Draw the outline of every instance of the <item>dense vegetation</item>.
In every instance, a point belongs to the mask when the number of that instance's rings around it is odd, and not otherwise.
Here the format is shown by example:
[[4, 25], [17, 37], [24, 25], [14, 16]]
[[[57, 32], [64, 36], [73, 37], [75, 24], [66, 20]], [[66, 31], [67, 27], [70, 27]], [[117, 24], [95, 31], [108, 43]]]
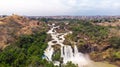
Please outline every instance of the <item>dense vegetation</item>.
[[[101, 40], [107, 36], [109, 31], [108, 30], [107, 28], [102, 26], [98, 26], [94, 25], [89, 22], [82, 22], [78, 21], [78, 23], [77, 21], [75, 25], [73, 22], [73, 24], [71, 23], [72, 24], [71, 30], [74, 31], [74, 34], [79, 34], [80, 33], [87, 36], [92, 39], [95, 39], [100, 40], [101, 38]], [[73, 25], [74, 24], [74, 27]]]
[[99, 50], [95, 47], [98, 46], [99, 48], [101, 44], [102, 46], [102, 42], [106, 41], [108, 37], [109, 33], [109, 31], [108, 27], [100, 26], [92, 24], [89, 20], [89, 22], [86, 21], [74, 20], [70, 22], [67, 26], [68, 29], [73, 31], [73, 34], [71, 35], [66, 36], [66, 41], [64, 41], [68, 43], [66, 44], [71, 44], [72, 46], [72, 41], [75, 42], [77, 42], [77, 47], [78, 45], [79, 50], [86, 53], [87, 51], [87, 53], [95, 50]]
[[113, 60], [116, 61], [120, 60], [120, 50], [119, 52], [120, 46], [120, 37], [111, 37], [110, 40], [111, 47], [114, 49], [113, 56]]
[[43, 53], [47, 45], [47, 41], [46, 43], [45, 40], [47, 36], [45, 32], [41, 32], [43, 33], [38, 33], [31, 35], [22, 35], [17, 42], [16, 42], [10, 46], [9, 46], [6, 48], [1, 52], [0, 53], [0, 67], [29, 67], [27, 66], [34, 67], [39, 67], [37, 66], [44, 67], [54, 67], [52, 63], [48, 63], [47, 61], [42, 59]]
[[[74, 20], [70, 21], [68, 25], [65, 26], [70, 30], [72, 30], [73, 34], [71, 36], [71, 34], [66, 36], [66, 39], [65, 44], [68, 44], [72, 46], [74, 45], [74, 43], [75, 41], [80, 52], [86, 53], [90, 55], [91, 59], [95, 61], [106, 61], [110, 62], [114, 64], [117, 64], [119, 67], [120, 63], [120, 49], [119, 51], [120, 45], [120, 37], [119, 35], [111, 34], [111, 33], [115, 32], [113, 33], [118, 33], [119, 29], [117, 28], [119, 27], [105, 26], [96, 25], [90, 21], [89, 21]], [[109, 31], [114, 28], [116, 30], [118, 31]]]
[[62, 67], [77, 67], [77, 65], [76, 65], [71, 62], [67, 62], [67, 64]]
[[60, 51], [56, 51], [53, 55], [52, 60], [55, 61], [60, 61], [61, 57], [60, 59], [61, 55]]
[[[42, 33], [38, 33], [30, 35], [21, 35], [17, 41], [4, 49], [4, 50], [0, 52], [0, 67], [56, 67], [58, 66], [54, 66], [52, 62], [48, 62], [47, 60], [43, 59], [44, 54], [43, 56], [44, 51], [47, 46], [46, 37], [47, 39], [47, 34], [44, 32], [40, 32]], [[55, 53], [53, 57], [53, 60], [60, 60], [60, 53], [59, 51]], [[70, 62], [68, 63], [66, 64], [68, 65], [61, 65], [64, 67], [76, 67], [75, 65]]]

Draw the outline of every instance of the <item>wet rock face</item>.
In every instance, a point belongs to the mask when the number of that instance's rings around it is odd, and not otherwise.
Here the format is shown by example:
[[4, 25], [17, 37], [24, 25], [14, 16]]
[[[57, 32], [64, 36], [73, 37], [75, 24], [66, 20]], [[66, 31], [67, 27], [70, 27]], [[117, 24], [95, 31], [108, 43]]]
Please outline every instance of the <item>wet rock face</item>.
[[55, 52], [60, 50], [61, 46], [60, 44], [57, 44], [52, 46], [54, 48]]
[[59, 40], [62, 40], [62, 38], [59, 38]]
[[89, 53], [94, 51], [98, 51], [98, 50], [97, 46], [93, 46], [90, 44], [86, 44], [82, 46], [79, 48], [79, 50], [80, 52], [85, 53]]
[[52, 43], [57, 43], [57, 41], [52, 41]]
[[91, 52], [91, 46], [90, 46], [87, 44], [84, 45], [80, 47], [82, 48], [79, 48], [79, 51], [83, 53], [87, 53]]

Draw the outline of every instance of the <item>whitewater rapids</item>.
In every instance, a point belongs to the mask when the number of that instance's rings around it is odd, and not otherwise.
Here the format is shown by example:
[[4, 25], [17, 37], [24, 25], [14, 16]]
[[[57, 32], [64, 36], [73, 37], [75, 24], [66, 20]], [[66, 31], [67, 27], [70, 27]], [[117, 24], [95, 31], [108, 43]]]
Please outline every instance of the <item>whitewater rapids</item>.
[[[61, 47], [61, 56], [63, 59], [63, 64], [65, 64], [69, 61], [70, 61], [75, 64], [76, 64], [80, 67], [84, 67], [90, 64], [91, 61], [90, 60], [88, 56], [83, 54], [80, 52], [79, 53], [76, 45], [75, 44], [73, 50], [72, 47], [68, 45], [64, 45], [63, 43], [65, 39], [64, 36], [66, 36], [68, 34], [72, 34], [72, 32], [71, 31], [64, 33], [56, 33], [58, 32], [54, 29], [59, 28], [59, 26], [55, 26], [55, 24], [53, 24], [48, 26], [52, 27], [51, 28], [47, 33], [51, 35], [52, 39], [52, 40], [48, 42], [48, 46], [46, 50], [44, 51], [44, 55], [45, 55], [47, 60], [50, 61], [54, 62], [52, 60], [52, 56], [54, 52], [54, 47], [53, 49], [52, 45], [57, 45], [58, 43]], [[55, 61], [54, 63], [55, 65], [59, 65], [61, 63], [59, 61]], [[53, 41], [56, 41], [56, 43], [53, 43]]]
[[[62, 46], [60, 47], [61, 53], [61, 58], [63, 58], [63, 64], [65, 64], [70, 61], [75, 64], [79, 66], [77, 67], [118, 67], [107, 63], [99, 62], [94, 62], [90, 60], [88, 55], [82, 54], [84, 53], [79, 52], [77, 47], [75, 44], [73, 48], [71, 46], [70, 47], [68, 43], [67, 45], [63, 44], [63, 43], [65, 39], [64, 37], [69, 34], [73, 34], [72, 33], [71, 31], [64, 33], [58, 33], [56, 30], [56, 28], [59, 28], [59, 26], [55, 26], [55, 24], [51, 24], [53, 25], [47, 25], [50, 26], [51, 29], [46, 33], [49, 34], [50, 34], [52, 38], [52, 40], [48, 42], [48, 46], [44, 52], [45, 57], [43, 58], [54, 63], [54, 65], [58, 65], [59, 66], [60, 65], [60, 61], [54, 61], [52, 60], [52, 56], [54, 53], [54, 48], [51, 46], [56, 45], [57, 46], [58, 45]], [[57, 43], [54, 43], [55, 42]]]

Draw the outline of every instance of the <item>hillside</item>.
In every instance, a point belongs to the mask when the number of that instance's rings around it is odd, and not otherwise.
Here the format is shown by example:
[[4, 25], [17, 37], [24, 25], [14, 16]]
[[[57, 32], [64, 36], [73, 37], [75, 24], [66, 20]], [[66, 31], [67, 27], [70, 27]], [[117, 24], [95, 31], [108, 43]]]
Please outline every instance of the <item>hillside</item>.
[[21, 16], [15, 15], [11, 15], [13, 16], [8, 16], [1, 18], [0, 19], [0, 31], [1, 29], [0, 34], [0, 49], [3, 49], [7, 46], [13, 42], [15, 42], [15, 40], [21, 35], [25, 35], [23, 34], [29, 35], [39, 31], [45, 30], [45, 28], [46, 24], [43, 22], [41, 22], [36, 20], [32, 20]]

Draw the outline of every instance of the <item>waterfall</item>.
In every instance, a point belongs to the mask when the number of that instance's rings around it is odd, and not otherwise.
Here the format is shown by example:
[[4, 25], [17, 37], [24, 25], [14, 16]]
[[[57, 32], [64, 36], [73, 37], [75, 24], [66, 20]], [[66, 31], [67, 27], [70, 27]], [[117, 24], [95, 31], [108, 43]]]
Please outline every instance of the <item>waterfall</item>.
[[74, 45], [74, 53], [75, 55], [78, 54], [78, 50], [76, 45]]
[[[52, 60], [52, 56], [54, 52], [54, 50], [52, 46], [53, 45], [59, 44], [61, 47], [60, 51], [61, 49], [61, 56], [63, 59], [63, 64], [65, 64], [70, 61], [75, 64], [76, 64], [80, 67], [83, 67], [89, 64], [90, 63], [90, 59], [85, 55], [80, 52], [78, 52], [78, 49], [76, 45], [74, 45], [73, 49], [72, 47], [68, 45], [64, 45], [63, 43], [65, 39], [64, 36], [66, 36], [68, 34], [73, 33], [71, 31], [66, 33], [57, 33], [55, 29], [60, 27], [58, 26], [55, 27], [55, 24], [53, 24], [48, 26], [52, 27], [51, 28], [47, 33], [51, 35], [52, 36], [52, 40], [48, 42], [48, 46], [46, 50], [44, 51], [45, 59], [48, 59], [46, 60], [54, 62], [55, 65], [59, 65], [61, 63], [58, 61], [54, 61]], [[56, 41], [56, 43], [53, 43], [53, 41]], [[59, 39], [60, 38], [62, 39]]]
[[[59, 43], [60, 46], [61, 58], [63, 58], [63, 64], [65, 64], [70, 61], [73, 63], [78, 65], [78, 67], [101, 67], [102, 64], [102, 67], [118, 67], [116, 66], [105, 63], [99, 62], [94, 62], [89, 59], [88, 55], [82, 54], [84, 53], [79, 52], [77, 46], [75, 45], [72, 47], [68, 45], [64, 45], [63, 43], [65, 39], [64, 36], [68, 35], [66, 34], [71, 34], [72, 32], [71, 31], [66, 33], [56, 33], [58, 32], [54, 29], [59, 28], [59, 26], [55, 26], [55, 24], [49, 25], [49, 24], [47, 25], [51, 27], [51, 28], [47, 33], [51, 35], [52, 39], [52, 40], [48, 42], [48, 46], [44, 52], [44, 54], [43, 58], [47, 60], [48, 61], [50, 61], [54, 63], [54, 65], [58, 65], [59, 67], [60, 61], [54, 61], [53, 62], [52, 57], [54, 53], [55, 52], [53, 47], [51, 46], [56, 45], [56, 47]], [[53, 43], [53, 41], [56, 41], [56, 43]]]
[[70, 62], [73, 56], [73, 52], [71, 46], [65, 45], [64, 48], [63, 61], [63, 63], [67, 63], [69, 60]]
[[63, 59], [63, 63], [65, 64], [69, 61], [70, 61], [75, 64], [78, 64], [79, 67], [88, 66], [86, 65], [90, 64], [90, 59], [87, 57], [88, 56], [83, 54], [79, 52], [78, 51], [76, 44], [74, 47], [74, 53], [72, 47], [67, 45], [64, 46], [64, 52], [62, 48], [61, 52], [62, 51], [65, 53], [63, 54], [62, 52], [63, 57], [62, 55]]

